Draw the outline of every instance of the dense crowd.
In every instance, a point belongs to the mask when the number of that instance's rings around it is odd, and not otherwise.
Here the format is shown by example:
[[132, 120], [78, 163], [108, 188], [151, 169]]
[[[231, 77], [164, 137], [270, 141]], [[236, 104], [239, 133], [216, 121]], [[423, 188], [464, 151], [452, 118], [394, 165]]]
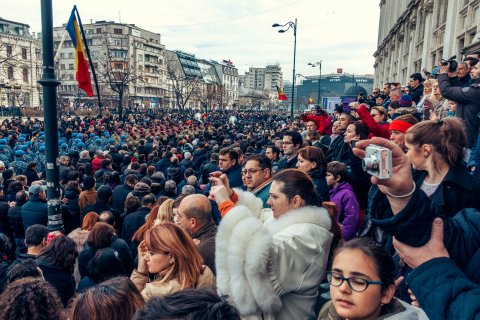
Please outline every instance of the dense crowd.
[[[77, 117], [64, 115], [59, 119], [59, 166], [63, 227], [49, 225], [45, 176], [45, 125], [37, 119], [8, 119], [0, 126], [0, 291], [0, 319], [392, 319], [475, 319], [480, 315], [478, 263], [480, 240], [479, 156], [480, 66], [478, 54], [468, 55], [455, 72], [442, 65], [438, 75], [413, 73], [407, 87], [392, 82], [353, 102], [347, 99], [331, 114], [316, 106], [293, 119], [281, 113], [218, 111], [211, 112], [146, 110], [130, 114], [122, 122], [114, 115]], [[363, 159], [370, 156], [371, 148], [390, 151], [389, 156], [378, 158], [381, 168], [375, 173], [365, 171]]]

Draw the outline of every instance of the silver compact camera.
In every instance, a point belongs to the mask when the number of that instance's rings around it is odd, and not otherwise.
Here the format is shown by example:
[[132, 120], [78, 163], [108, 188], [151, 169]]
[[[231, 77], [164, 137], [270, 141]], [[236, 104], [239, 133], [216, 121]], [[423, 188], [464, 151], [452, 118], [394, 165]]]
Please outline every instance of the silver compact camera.
[[391, 150], [377, 145], [371, 144], [366, 148], [365, 152], [365, 156], [362, 162], [363, 170], [379, 179], [389, 179], [392, 175], [392, 154]]

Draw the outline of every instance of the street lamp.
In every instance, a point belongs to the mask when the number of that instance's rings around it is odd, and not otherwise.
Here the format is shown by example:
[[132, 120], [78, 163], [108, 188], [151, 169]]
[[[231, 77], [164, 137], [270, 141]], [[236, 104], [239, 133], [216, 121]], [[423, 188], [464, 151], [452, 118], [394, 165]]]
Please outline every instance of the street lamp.
[[293, 62], [292, 83], [292, 90], [291, 107], [290, 112], [292, 120], [293, 120], [294, 97], [295, 81], [295, 72], [296, 50], [296, 42], [297, 24], [297, 20], [295, 17], [295, 22], [290, 21], [285, 24], [282, 25], [277, 23], [273, 24], [272, 27], [277, 27], [286, 28], [287, 29], [282, 29], [277, 31], [280, 33], [284, 33], [290, 29], [293, 28], [294, 34], [294, 45]]
[[315, 67], [319, 66], [319, 71], [318, 88], [318, 97], [317, 102], [320, 106], [321, 92], [321, 76], [322, 64], [322, 60], [319, 61], [314, 63], [308, 63], [309, 66]]

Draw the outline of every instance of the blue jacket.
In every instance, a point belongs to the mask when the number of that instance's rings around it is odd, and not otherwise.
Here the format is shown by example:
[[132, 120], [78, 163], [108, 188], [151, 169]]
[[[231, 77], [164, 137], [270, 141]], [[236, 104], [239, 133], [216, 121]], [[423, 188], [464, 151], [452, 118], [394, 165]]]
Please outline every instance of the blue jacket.
[[47, 202], [41, 199], [36, 195], [30, 195], [30, 199], [22, 207], [21, 212], [24, 230], [25, 230], [32, 225], [36, 224], [40, 224], [46, 226], [48, 221], [48, 215]]
[[[444, 221], [444, 244], [452, 260], [471, 282], [480, 285], [480, 275], [478, 271], [480, 267], [480, 212], [471, 208], [463, 209], [452, 218], [447, 216], [438, 205], [432, 203], [423, 191], [417, 189], [406, 207], [394, 216], [384, 194], [378, 194], [373, 200], [379, 203], [378, 209], [384, 212], [383, 215], [377, 214], [378, 219], [371, 219], [372, 223], [405, 244], [416, 247], [422, 246], [428, 242], [430, 238], [433, 219], [440, 216]], [[452, 306], [445, 302], [459, 294], [459, 288], [465, 285], [464, 276], [458, 279], [449, 277], [449, 284], [435, 281], [448, 275], [443, 268], [435, 266], [434, 270], [430, 270], [430, 276], [434, 278], [426, 284], [425, 280], [411, 287], [420, 304], [431, 319], [471, 319], [469, 318], [449, 313]], [[471, 310], [480, 308], [480, 300], [471, 299], [466, 307]], [[407, 279], [414, 279], [424, 269], [420, 269], [410, 274]]]
[[458, 267], [453, 260], [446, 258], [435, 258], [421, 265], [411, 272], [407, 279], [410, 288], [431, 320], [442, 319], [464, 319], [462, 320], [477, 319], [480, 317], [480, 286], [472, 282]]

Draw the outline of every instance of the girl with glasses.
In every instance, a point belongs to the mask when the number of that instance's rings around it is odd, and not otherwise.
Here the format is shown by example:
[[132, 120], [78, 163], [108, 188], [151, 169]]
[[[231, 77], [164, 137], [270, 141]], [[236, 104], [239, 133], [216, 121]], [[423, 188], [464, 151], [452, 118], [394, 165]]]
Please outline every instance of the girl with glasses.
[[422, 310], [409, 305], [402, 301], [394, 298], [396, 269], [393, 259], [381, 246], [366, 238], [358, 238], [347, 242], [335, 251], [331, 271], [326, 272], [327, 279], [330, 284], [330, 293], [332, 300], [326, 303], [321, 309], [318, 320], [363, 319], [428, 319]]

